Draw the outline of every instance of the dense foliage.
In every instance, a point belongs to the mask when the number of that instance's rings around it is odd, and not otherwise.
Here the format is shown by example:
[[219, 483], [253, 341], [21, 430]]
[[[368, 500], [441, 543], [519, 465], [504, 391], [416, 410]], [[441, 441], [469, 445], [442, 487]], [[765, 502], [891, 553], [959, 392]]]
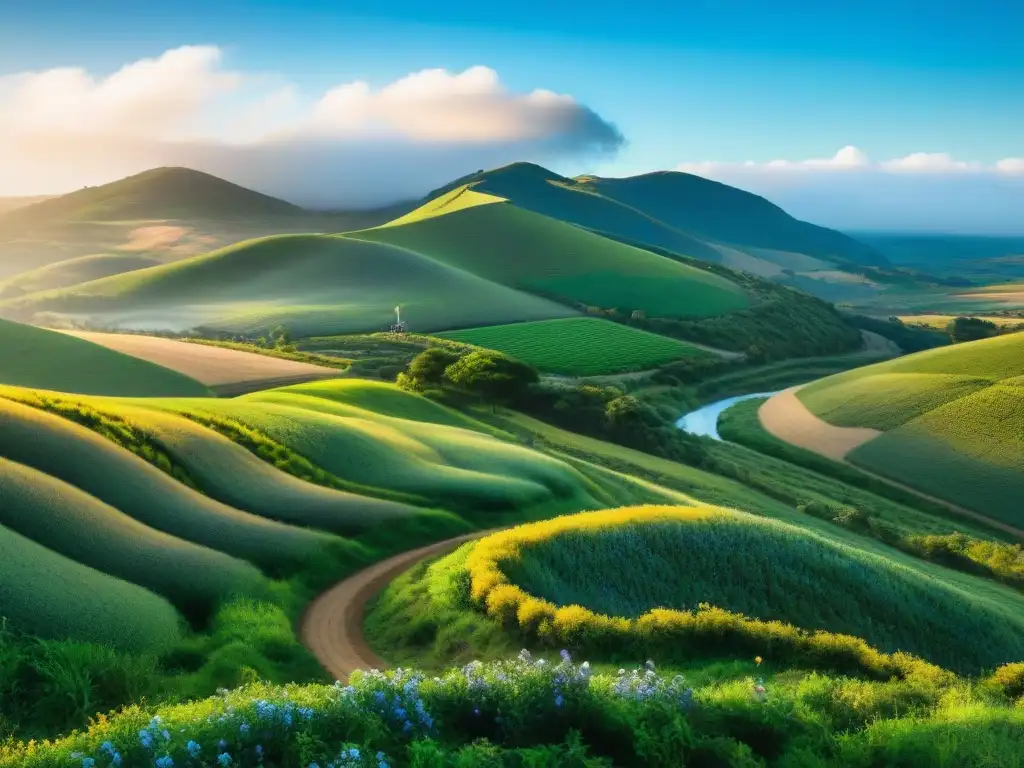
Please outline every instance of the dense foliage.
[[848, 322], [858, 328], [875, 333], [895, 343], [906, 353], [911, 353], [946, 345], [950, 342], [948, 333], [907, 325], [897, 317], [890, 317], [885, 320], [857, 314], [846, 315]]

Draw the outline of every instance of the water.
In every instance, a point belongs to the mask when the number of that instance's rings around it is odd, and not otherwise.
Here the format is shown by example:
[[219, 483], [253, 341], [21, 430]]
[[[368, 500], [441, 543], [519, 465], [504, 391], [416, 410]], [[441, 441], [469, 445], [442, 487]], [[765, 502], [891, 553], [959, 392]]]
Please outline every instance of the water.
[[676, 423], [677, 427], [691, 434], [710, 437], [716, 440], [722, 440], [716, 427], [720, 414], [735, 403], [751, 399], [767, 397], [777, 393], [775, 392], [760, 392], [731, 397], [706, 405], [679, 418]]

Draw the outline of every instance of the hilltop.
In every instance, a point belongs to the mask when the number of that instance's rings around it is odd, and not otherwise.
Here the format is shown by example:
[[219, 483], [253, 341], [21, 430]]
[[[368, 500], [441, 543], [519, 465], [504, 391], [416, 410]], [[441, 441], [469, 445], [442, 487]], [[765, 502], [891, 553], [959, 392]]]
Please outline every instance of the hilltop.
[[179, 167], [165, 167], [154, 169], [107, 184], [83, 189], [17, 209], [0, 218], [0, 228], [23, 227], [27, 228], [61, 222], [117, 221], [163, 219], [221, 219], [228, 220], [255, 217], [295, 215], [303, 210], [289, 203], [245, 188], [206, 173]]
[[[593, 176], [563, 177], [531, 162], [514, 164], [465, 176], [427, 195], [429, 200], [466, 184], [476, 191], [507, 198], [517, 206], [597, 231], [602, 231], [698, 258], [756, 271], [813, 271], [828, 265], [848, 264], [885, 266], [889, 263], [881, 253], [841, 233], [798, 220], [760, 196], [701, 177], [678, 172], [660, 172], [618, 179]], [[732, 252], [739, 247], [739, 256]]]

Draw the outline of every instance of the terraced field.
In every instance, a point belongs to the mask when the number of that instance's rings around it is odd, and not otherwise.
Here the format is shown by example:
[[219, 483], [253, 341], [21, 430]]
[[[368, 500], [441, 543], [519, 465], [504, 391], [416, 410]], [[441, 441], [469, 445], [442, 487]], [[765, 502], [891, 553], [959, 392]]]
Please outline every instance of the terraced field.
[[133, 396], [178, 396], [203, 397], [213, 394], [197, 381], [173, 370], [61, 333], [0, 319], [0, 384], [79, 393]]
[[582, 376], [651, 369], [666, 363], [684, 358], [714, 358], [713, 354], [683, 342], [596, 318], [571, 318], [455, 331], [438, 334], [442, 337], [500, 351], [524, 361], [545, 372]]
[[990, 339], [932, 350], [824, 378], [799, 390], [798, 398], [809, 410], [832, 425], [847, 427], [866, 427], [884, 430], [882, 434], [857, 448], [846, 457], [851, 462], [922, 491], [1020, 528], [1023, 521], [1018, 503], [1024, 492], [1024, 464], [1021, 460], [1023, 432], [1024, 334], [1012, 334]]

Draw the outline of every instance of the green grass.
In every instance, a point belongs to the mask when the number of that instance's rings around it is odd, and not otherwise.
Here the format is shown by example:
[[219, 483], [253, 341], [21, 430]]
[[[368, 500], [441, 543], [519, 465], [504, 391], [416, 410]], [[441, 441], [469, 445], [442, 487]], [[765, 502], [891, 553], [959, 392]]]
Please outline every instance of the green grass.
[[0, 509], [1, 524], [72, 560], [161, 594], [192, 618], [202, 618], [220, 601], [234, 594], [260, 594], [267, 586], [258, 571], [250, 565], [215, 551], [155, 530], [68, 484], [23, 465], [0, 458], [0, 477], [4, 490], [4, 503]]
[[52, 414], [0, 398], [0, 455], [29, 466], [80, 490], [89, 497], [78, 499], [83, 503], [102, 503], [144, 526], [202, 546], [213, 555], [221, 552], [256, 564], [273, 572], [294, 570], [333, 540], [328, 535], [282, 524], [247, 513], [208, 498], [178, 482], [145, 461], [90, 430]]
[[[690, 611], [702, 602], [764, 620], [778, 620], [804, 628], [855, 635], [886, 652], [909, 651], [948, 668], [977, 672], [1024, 656], [1024, 618], [987, 612], [962, 600], [962, 594], [919, 573], [898, 566], [887, 559], [819, 538], [798, 528], [746, 515], [724, 515], [688, 522], [636, 523], [593, 530], [568, 531], [526, 547], [522, 559], [504, 566], [511, 581], [531, 594], [560, 606], [581, 605], [601, 614], [635, 618], [656, 607]], [[594, 565], [602, 569], [601, 581], [593, 580]], [[987, 639], [983, 645], [975, 641], [980, 635]]]
[[84, 315], [96, 323], [143, 321], [146, 327], [188, 328], [197, 326], [211, 331], [259, 335], [281, 324], [287, 327], [295, 337], [381, 330], [393, 322], [395, 305], [401, 305], [404, 318], [419, 332], [496, 322], [509, 322], [568, 316], [574, 312], [559, 304], [487, 280], [398, 247], [343, 237], [339, 235], [279, 235], [242, 242], [204, 255], [4, 303], [10, 312], [26, 316], [41, 312]]
[[810, 410], [827, 421], [840, 426], [865, 426], [885, 430], [882, 435], [852, 451], [848, 461], [917, 489], [1019, 527], [1023, 521], [1018, 504], [1024, 485], [1021, 428], [1024, 418], [1018, 384], [1024, 371], [1024, 334], [1011, 334], [990, 339], [930, 350], [825, 378], [799, 390], [798, 397]]
[[180, 396], [201, 397], [210, 396], [210, 391], [199, 383], [181, 374], [162, 367], [65, 334], [0, 319], [0, 384], [77, 393], [149, 397], [160, 396]]
[[700, 317], [718, 315], [747, 308], [750, 302], [743, 290], [727, 279], [702, 270], [505, 203], [477, 206], [404, 224], [350, 233], [348, 237], [390, 244], [416, 251], [430, 258], [505, 285], [563, 297], [594, 306], [643, 310], [652, 315], [672, 317]]
[[5, 619], [20, 630], [48, 639], [72, 639], [139, 653], [168, 647], [180, 639], [180, 618], [170, 603], [150, 591], [74, 561], [0, 524], [0, 601]]
[[532, 365], [541, 371], [582, 376], [650, 369], [681, 358], [705, 358], [713, 355], [683, 342], [592, 317], [565, 319], [480, 328], [438, 334], [442, 337], [500, 351]]
[[5, 280], [0, 280], [0, 298], [14, 298], [22, 295], [66, 287], [134, 270], [155, 266], [162, 262], [148, 255], [132, 253], [102, 253], [83, 256], [52, 263], [21, 273]]

